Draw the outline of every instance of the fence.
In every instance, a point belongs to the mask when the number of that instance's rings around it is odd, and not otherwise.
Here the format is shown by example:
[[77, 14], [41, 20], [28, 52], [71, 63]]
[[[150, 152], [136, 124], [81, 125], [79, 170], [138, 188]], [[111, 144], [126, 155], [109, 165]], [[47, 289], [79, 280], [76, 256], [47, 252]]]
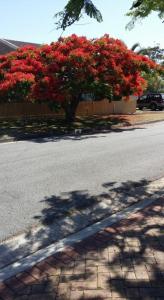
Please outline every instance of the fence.
[[[84, 101], [80, 102], [77, 111], [76, 115], [83, 116], [101, 115], [118, 114], [124, 114], [135, 113], [136, 109], [136, 100], [131, 98], [127, 101], [122, 100], [120, 101], [115, 101], [109, 102], [108, 100], [104, 100], [96, 102], [90, 101]], [[0, 118], [4, 118], [29, 117], [44, 117], [59, 116], [64, 115], [64, 112], [61, 110], [57, 113], [50, 110], [50, 109], [47, 104], [19, 103], [1, 103], [0, 106]]]
[[96, 102], [88, 102], [90, 101], [85, 102], [81, 102], [78, 107], [77, 111], [77, 115], [84, 116], [99, 115], [118, 114], [124, 114], [135, 113], [136, 109], [136, 100], [135, 100], [131, 98], [127, 101], [122, 100], [120, 101], [115, 101], [109, 102], [108, 100], [104, 100]]

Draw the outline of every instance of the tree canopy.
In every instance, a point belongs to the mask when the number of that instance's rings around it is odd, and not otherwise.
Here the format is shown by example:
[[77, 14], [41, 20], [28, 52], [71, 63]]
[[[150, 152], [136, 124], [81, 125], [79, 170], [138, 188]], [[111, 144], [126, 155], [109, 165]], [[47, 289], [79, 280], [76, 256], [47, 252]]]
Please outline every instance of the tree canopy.
[[132, 17], [132, 18], [128, 25], [126, 26], [130, 28], [133, 27], [137, 19], [142, 19], [148, 16], [149, 15], [153, 12], [157, 12], [160, 19], [164, 20], [164, 1], [162, 0], [137, 0], [133, 2], [132, 6], [127, 14], [127, 15]]
[[155, 70], [155, 69], [148, 73], [144, 73], [143, 76], [147, 82], [147, 91], [150, 92], [164, 92], [164, 49], [161, 48], [157, 45], [153, 47], [142, 48], [138, 51], [136, 52], [138, 53], [146, 56], [160, 65], [161, 65], [161, 69], [159, 70]]
[[85, 13], [90, 17], [95, 19], [99, 22], [103, 21], [102, 16], [100, 11], [99, 11], [91, 0], [69, 0], [67, 4], [64, 8], [63, 11], [61, 11], [56, 14], [55, 15], [56, 18], [60, 18], [59, 19], [55, 24], [57, 25], [57, 29], [61, 28], [61, 29], [65, 30], [68, 26], [70, 26], [77, 21], [79, 21], [82, 16], [83, 13]]
[[115, 99], [119, 99], [124, 96], [128, 98], [132, 94], [140, 95], [146, 87], [146, 80], [142, 77], [142, 72], [146, 73], [158, 67], [155, 62], [144, 56], [138, 55], [134, 52], [128, 49], [124, 43], [117, 39], [113, 39], [108, 35], [95, 39], [88, 39], [85, 37], [79, 37], [74, 34], [66, 38], [61, 38], [56, 42], [36, 48], [32, 47], [21, 48], [4, 56], [0, 56], [0, 99], [4, 101], [19, 101], [46, 102], [57, 107], [62, 107], [65, 112], [67, 120], [71, 121], [74, 120], [76, 109], [83, 94], [93, 94], [96, 100], [101, 100], [105, 98], [110, 100]]
[[144, 55], [148, 57], [152, 60], [161, 65], [164, 66], [164, 49], [159, 47], [158, 44], [157, 46], [144, 48], [139, 50], [138, 53]]
[[[69, 26], [76, 22], [77, 21], [79, 21], [81, 17], [85, 14], [92, 18], [96, 19], [99, 23], [103, 20], [102, 15], [99, 9], [97, 8], [92, 0], [68, 0], [67, 4], [62, 11], [61, 11], [54, 15], [58, 19], [56, 23], [58, 29], [60, 28], [64, 30]], [[140, 18], [144, 18], [148, 16], [150, 13], [154, 11], [158, 13], [158, 16], [162, 19], [164, 19], [164, 1], [162, 0], [134, 0], [133, 2], [132, 0], [132, 5], [127, 14], [127, 15], [133, 17], [127, 26], [128, 28], [132, 28], [134, 25], [136, 20]]]

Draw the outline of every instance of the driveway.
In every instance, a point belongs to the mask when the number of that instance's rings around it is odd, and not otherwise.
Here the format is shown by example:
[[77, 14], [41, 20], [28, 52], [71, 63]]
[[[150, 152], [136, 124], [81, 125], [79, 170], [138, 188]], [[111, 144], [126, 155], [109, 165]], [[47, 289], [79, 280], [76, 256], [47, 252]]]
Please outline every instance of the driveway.
[[0, 144], [0, 164], [1, 168], [0, 177], [0, 225], [0, 240], [5, 239], [22, 231], [33, 225], [38, 224], [41, 220], [44, 213], [51, 214], [51, 207], [63, 200], [66, 205], [70, 200], [79, 202], [84, 198], [90, 200], [101, 195], [109, 195], [117, 188], [122, 185], [127, 183], [134, 184], [142, 184], [144, 179], [147, 182], [160, 177], [164, 176], [164, 122], [127, 129], [112, 133], [83, 136], [47, 139]]

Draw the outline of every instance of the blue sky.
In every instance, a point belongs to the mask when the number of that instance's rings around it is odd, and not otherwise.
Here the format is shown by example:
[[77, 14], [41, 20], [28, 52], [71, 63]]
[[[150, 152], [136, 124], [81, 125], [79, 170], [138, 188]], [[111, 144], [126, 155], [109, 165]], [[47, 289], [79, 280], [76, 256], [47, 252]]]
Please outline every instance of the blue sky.
[[[1, 22], [0, 31], [0, 38], [4, 38], [41, 43], [48, 43], [57, 39], [61, 34], [61, 30], [56, 30], [54, 25], [55, 21], [53, 17], [54, 14], [62, 9], [67, 2], [66, 0], [45, 0], [47, 1], [39, 0], [0, 0], [0, 18]], [[94, 0], [94, 2], [101, 11], [103, 16], [103, 23], [98, 23], [92, 19], [85, 17], [77, 24], [72, 26], [65, 31], [64, 35], [69, 35], [73, 33], [80, 35], [85, 35], [89, 37], [97, 37], [101, 36], [105, 33], [107, 33], [114, 37], [121, 39], [130, 47], [135, 43], [139, 42], [141, 46], [152, 46], [155, 44], [159, 43], [161, 47], [164, 47], [164, 25], [155, 13], [141, 22], [137, 23], [134, 29], [130, 31], [125, 29], [126, 24], [128, 23], [129, 19], [125, 14], [132, 4], [132, 0]]]

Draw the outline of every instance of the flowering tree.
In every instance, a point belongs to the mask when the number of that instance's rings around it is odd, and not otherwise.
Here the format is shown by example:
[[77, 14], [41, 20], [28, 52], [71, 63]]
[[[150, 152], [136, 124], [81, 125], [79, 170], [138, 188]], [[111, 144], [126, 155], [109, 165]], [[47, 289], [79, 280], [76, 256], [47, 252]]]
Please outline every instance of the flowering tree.
[[0, 58], [0, 96], [4, 99], [11, 100], [16, 99], [52, 103], [64, 109], [67, 121], [71, 122], [74, 120], [77, 107], [83, 93], [93, 93], [98, 101], [106, 98], [110, 100], [114, 99], [118, 99], [123, 96], [127, 97], [132, 94], [141, 94], [146, 85], [146, 81], [141, 77], [141, 72], [148, 72], [158, 66], [148, 58], [136, 54], [125, 46], [120, 40], [116, 40], [106, 35], [101, 38], [89, 40], [85, 37], [80, 37], [73, 35], [66, 38], [62, 38], [54, 43], [37, 48], [23, 48]]
[[31, 97], [32, 87], [36, 80], [37, 75], [42, 72], [43, 68], [42, 64], [39, 60], [39, 57], [36, 51], [36, 47], [27, 47], [21, 48], [13, 52], [11, 52], [7, 55], [0, 56], [0, 101], [8, 100], [9, 102], [14, 100], [19, 101], [25, 100]]

